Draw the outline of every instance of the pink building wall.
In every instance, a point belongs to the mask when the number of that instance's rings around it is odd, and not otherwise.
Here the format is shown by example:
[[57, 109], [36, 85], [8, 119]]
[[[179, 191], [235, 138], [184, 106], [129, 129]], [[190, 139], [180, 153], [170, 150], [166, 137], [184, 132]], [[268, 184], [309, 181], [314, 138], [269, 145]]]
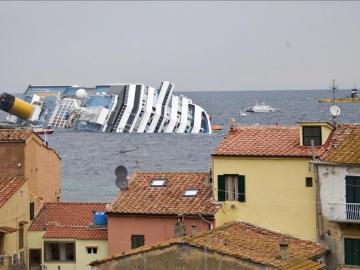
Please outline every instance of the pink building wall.
[[[169, 240], [175, 237], [175, 225], [178, 217], [160, 216], [120, 216], [110, 215], [108, 218], [108, 248], [109, 256], [115, 255], [120, 253], [123, 251], [131, 249], [131, 235], [144, 235], [145, 245], [157, 242]], [[204, 222], [199, 218], [188, 218], [185, 216], [186, 231], [187, 235], [191, 235], [192, 231], [192, 226], [196, 226], [196, 232], [209, 230], [209, 224]]]

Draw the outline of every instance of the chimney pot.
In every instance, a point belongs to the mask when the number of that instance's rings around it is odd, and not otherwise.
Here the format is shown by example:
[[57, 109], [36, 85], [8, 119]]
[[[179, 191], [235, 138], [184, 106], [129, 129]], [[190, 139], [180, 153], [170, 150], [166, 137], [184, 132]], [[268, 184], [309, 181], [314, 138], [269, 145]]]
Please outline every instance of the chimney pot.
[[196, 226], [194, 225], [192, 225], [192, 229], [191, 234], [193, 237], [196, 233]]
[[280, 250], [280, 257], [283, 261], [284, 260], [288, 259], [289, 254], [288, 253], [288, 248], [289, 246], [287, 242], [283, 239], [282, 239], [279, 244]]
[[186, 226], [184, 220], [184, 216], [182, 215], [178, 215], [177, 221], [175, 225], [175, 237], [179, 237], [187, 235], [186, 234]]

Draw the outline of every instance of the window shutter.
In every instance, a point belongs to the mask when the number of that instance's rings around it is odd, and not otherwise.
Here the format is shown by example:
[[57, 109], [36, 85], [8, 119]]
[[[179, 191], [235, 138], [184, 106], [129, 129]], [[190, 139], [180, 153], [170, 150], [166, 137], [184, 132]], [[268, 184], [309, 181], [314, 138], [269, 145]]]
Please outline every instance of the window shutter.
[[348, 265], [360, 265], [360, 239], [356, 239], [346, 238], [343, 240], [345, 241], [344, 246], [345, 244], [345, 264]]
[[218, 175], [218, 201], [225, 201], [225, 176], [223, 175]]
[[241, 202], [245, 202], [245, 176], [242, 175], [238, 175], [238, 201]]
[[131, 239], [131, 248], [133, 249], [137, 247], [138, 246], [137, 242], [137, 238], [134, 236], [132, 236]]
[[30, 202], [29, 209], [30, 220], [34, 220], [35, 208], [34, 202]]
[[144, 246], [144, 235], [132, 235], [131, 238], [131, 248], [133, 249], [139, 247]]

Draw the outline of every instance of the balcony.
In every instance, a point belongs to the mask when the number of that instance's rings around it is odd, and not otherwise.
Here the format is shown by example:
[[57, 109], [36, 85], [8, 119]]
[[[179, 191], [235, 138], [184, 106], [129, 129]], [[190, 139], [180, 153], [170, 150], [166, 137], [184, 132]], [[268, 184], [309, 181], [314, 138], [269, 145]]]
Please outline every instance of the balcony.
[[325, 203], [327, 204], [323, 204], [322, 211], [323, 213], [329, 220], [338, 222], [355, 223], [360, 223], [360, 203]]
[[25, 267], [23, 256], [24, 256], [23, 252], [20, 252], [20, 253], [12, 255], [0, 255], [0, 270], [23, 270], [27, 269]]

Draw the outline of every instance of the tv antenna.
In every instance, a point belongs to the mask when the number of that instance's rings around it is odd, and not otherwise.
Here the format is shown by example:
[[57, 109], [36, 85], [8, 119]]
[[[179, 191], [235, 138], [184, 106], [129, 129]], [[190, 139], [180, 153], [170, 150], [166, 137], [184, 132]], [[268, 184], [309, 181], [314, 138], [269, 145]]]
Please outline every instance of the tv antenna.
[[335, 79], [333, 79], [332, 90], [333, 97], [332, 100], [333, 105], [335, 105], [335, 93], [337, 89], [337, 88], [335, 84]]
[[128, 173], [127, 169], [125, 166], [119, 165], [121, 166], [116, 167], [115, 172], [116, 178], [115, 183], [117, 187], [121, 190], [123, 190], [127, 189], [128, 183], [127, 177]]
[[335, 126], [336, 124], [335, 119], [340, 115], [341, 111], [340, 107], [337, 104], [336, 106], [335, 97], [335, 92], [337, 88], [336, 89], [335, 83], [335, 79], [333, 79], [333, 83], [332, 90], [333, 94], [332, 105], [330, 107], [330, 112], [332, 116], [333, 125]]

